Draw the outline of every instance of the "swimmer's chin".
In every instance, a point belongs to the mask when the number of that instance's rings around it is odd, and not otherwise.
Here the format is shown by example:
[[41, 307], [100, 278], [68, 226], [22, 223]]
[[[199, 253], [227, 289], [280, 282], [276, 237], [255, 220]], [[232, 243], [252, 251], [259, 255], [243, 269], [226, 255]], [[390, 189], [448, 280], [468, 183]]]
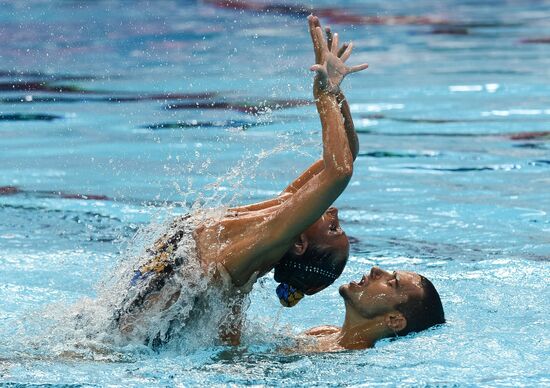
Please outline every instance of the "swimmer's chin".
[[344, 284], [339, 287], [339, 292], [340, 296], [346, 300], [348, 299], [348, 284]]

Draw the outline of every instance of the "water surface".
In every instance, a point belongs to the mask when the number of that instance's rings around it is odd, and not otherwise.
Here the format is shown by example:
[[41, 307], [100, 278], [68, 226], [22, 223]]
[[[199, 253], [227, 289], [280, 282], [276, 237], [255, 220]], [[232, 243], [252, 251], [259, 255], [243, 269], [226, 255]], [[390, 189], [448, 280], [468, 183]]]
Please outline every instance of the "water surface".
[[[242, 347], [222, 347], [204, 333], [191, 336], [181, 349], [157, 352], [141, 347], [105, 351], [77, 350], [82, 359], [66, 356], [76, 348], [68, 329], [44, 330], [73, 304], [86, 307], [98, 292], [98, 284], [112, 269], [128, 247], [145, 243], [131, 238], [147, 224], [154, 231], [163, 221], [196, 205], [209, 206], [257, 201], [273, 196], [320, 155], [320, 124], [311, 99], [312, 50], [304, 17], [312, 3], [287, 8], [264, 2], [237, 9], [213, 1], [147, 2], [2, 2], [0, 16], [0, 305], [0, 377], [3, 382], [130, 386], [231, 384], [300, 385], [433, 385], [550, 386], [548, 325], [550, 236], [550, 44], [550, 2], [536, 1], [479, 4], [457, 0], [449, 2], [314, 2], [323, 21], [357, 44], [352, 63], [368, 62], [371, 68], [346, 80], [344, 86], [360, 138], [361, 150], [350, 186], [337, 202], [345, 231], [354, 239], [349, 265], [334, 286], [288, 310], [279, 306], [270, 275], [257, 283], [253, 292]], [[448, 319], [447, 325], [399, 340], [380, 342], [374, 349], [330, 354], [285, 354], [276, 349], [289, 338], [317, 324], [341, 324], [344, 312], [337, 285], [359, 278], [372, 265], [417, 271], [429, 277], [440, 291]]]

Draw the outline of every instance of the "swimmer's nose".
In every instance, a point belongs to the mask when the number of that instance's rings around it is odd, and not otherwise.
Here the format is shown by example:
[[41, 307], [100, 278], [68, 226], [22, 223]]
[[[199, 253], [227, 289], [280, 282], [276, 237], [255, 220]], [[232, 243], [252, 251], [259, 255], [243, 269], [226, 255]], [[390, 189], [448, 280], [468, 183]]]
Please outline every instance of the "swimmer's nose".
[[378, 279], [382, 277], [384, 277], [385, 278], [393, 276], [390, 273], [382, 269], [377, 266], [373, 266], [371, 270], [371, 272], [370, 277], [373, 279]]
[[376, 266], [373, 266], [371, 269], [369, 277], [372, 279], [377, 279], [384, 274], [385, 271]]

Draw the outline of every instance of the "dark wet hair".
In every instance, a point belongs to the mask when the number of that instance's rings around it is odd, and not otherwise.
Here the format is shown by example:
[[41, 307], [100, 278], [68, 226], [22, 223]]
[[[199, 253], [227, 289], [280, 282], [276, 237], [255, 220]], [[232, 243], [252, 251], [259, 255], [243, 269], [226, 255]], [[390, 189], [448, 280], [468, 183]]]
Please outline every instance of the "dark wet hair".
[[445, 323], [445, 319], [444, 312], [440, 297], [433, 284], [426, 278], [420, 275], [421, 281], [420, 283], [423, 290], [422, 297], [411, 298], [407, 301], [401, 304], [396, 306], [396, 310], [403, 314], [407, 320], [407, 324], [405, 328], [395, 334], [403, 336], [413, 332], [419, 332], [436, 325]]
[[277, 282], [289, 284], [307, 295], [312, 295], [331, 285], [342, 273], [347, 261], [347, 257], [343, 258], [338, 256], [338, 250], [327, 248], [322, 249], [311, 244], [302, 255], [297, 255], [289, 251], [285, 255], [275, 267], [275, 272], [274, 277]]

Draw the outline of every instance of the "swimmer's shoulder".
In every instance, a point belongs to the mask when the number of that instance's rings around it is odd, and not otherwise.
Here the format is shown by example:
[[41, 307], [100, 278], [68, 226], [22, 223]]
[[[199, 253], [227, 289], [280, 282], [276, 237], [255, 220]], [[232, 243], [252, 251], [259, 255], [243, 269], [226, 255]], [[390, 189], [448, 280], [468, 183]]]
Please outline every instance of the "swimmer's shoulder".
[[313, 336], [322, 336], [339, 333], [341, 329], [339, 327], [330, 325], [323, 325], [325, 326], [320, 326], [312, 328], [303, 333], [304, 335]]
[[339, 340], [341, 332], [341, 327], [327, 325], [325, 326], [320, 326], [312, 328], [303, 333], [296, 338], [296, 344], [293, 350], [294, 352], [303, 353], [315, 353], [336, 352], [344, 350], [342, 346], [339, 344]]

